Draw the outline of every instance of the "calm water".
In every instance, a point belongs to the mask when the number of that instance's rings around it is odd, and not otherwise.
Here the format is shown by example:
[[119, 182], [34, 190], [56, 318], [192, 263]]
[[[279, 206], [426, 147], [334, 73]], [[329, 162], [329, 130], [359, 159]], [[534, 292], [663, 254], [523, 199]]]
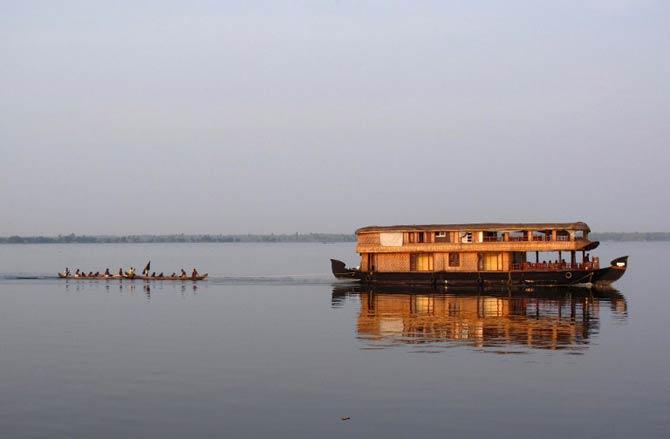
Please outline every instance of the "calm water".
[[[669, 326], [670, 292], [666, 286], [669, 243], [611, 243], [596, 251], [603, 261], [625, 254], [631, 255], [629, 271], [617, 285], [619, 293], [591, 294], [565, 290], [478, 294], [469, 291], [439, 295], [424, 291], [360, 291], [347, 284], [334, 283], [328, 273], [330, 256], [356, 263], [352, 244], [294, 244], [0, 245], [0, 438], [241, 437], [441, 437], [667, 437], [670, 433], [670, 357]], [[65, 281], [47, 277], [67, 266], [93, 270], [132, 265], [141, 268], [149, 257], [155, 270], [169, 272], [195, 265], [213, 278], [205, 283], [155, 283], [147, 287], [143, 282]]]

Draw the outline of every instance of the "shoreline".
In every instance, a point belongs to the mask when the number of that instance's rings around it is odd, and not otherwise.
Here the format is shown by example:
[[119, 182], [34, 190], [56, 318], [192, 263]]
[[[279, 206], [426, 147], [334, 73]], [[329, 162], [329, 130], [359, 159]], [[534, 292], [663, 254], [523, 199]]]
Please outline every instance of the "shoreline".
[[[262, 235], [258, 234], [236, 235], [187, 235], [183, 234], [171, 235], [124, 235], [120, 236], [110, 235], [71, 235], [51, 237], [47, 236], [18, 236], [0, 237], [0, 244], [138, 244], [161, 243], [181, 243], [185, 244], [202, 243], [318, 243], [326, 244], [343, 243], [356, 243], [356, 238], [354, 234], [339, 234], [317, 233], [297, 234], [278, 234]], [[594, 240], [606, 242], [670, 242], [670, 232], [594, 232], [590, 235]]]

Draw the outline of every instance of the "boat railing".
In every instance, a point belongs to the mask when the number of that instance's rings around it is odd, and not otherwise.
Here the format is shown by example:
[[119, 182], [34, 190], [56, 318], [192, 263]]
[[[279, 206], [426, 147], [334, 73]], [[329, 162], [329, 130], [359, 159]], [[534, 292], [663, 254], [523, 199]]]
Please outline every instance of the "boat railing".
[[522, 236], [509, 236], [509, 241], [517, 242], [528, 241], [528, 239], [526, 235]]
[[[564, 241], [570, 241], [570, 235], [557, 235], [555, 241], [551, 235], [542, 236], [538, 235], [534, 235], [536, 236], [532, 236], [532, 241], [535, 242]], [[508, 241], [514, 241], [518, 242], [523, 241], [529, 241], [528, 236], [509, 236]], [[503, 240], [501, 239], [491, 239], [492, 241], [499, 240]], [[486, 236], [483, 241], [487, 241]]]
[[[570, 237], [558, 235], [555, 240], [551, 238], [551, 234], [546, 236], [533, 236], [533, 242], [563, 241], [570, 241]], [[507, 241], [517, 242], [521, 242], [528, 241], [528, 236], [510, 236]], [[491, 236], [484, 236], [484, 242], [491, 241], [503, 241], [503, 237]]]
[[512, 264], [512, 270], [519, 271], [558, 271], [581, 270], [590, 270], [599, 269], [599, 261], [591, 261], [578, 263], [558, 262], [548, 262], [544, 262], [530, 263], [532, 262], [516, 263]]
[[[559, 241], [566, 242], [572, 240], [570, 235], [561, 234], [557, 234], [555, 238], [550, 234], [542, 235], [533, 235], [529, 238], [527, 234], [522, 235], [516, 235], [514, 236], [510, 235], [507, 237], [507, 241], [514, 242], [526, 242], [530, 241], [537, 242], [544, 242]], [[483, 236], [482, 241], [485, 242], [499, 242], [506, 241], [502, 235], [496, 236]], [[575, 237], [574, 240], [576, 241], [583, 240], [586, 238], [580, 237]]]

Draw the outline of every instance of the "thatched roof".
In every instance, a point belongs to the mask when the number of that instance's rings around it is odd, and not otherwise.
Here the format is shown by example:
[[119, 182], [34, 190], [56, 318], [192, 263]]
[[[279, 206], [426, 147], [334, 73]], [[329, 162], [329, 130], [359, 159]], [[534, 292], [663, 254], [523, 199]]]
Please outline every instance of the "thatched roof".
[[502, 231], [510, 231], [533, 230], [541, 231], [548, 230], [555, 230], [582, 231], [590, 232], [590, 229], [586, 223], [582, 222], [573, 222], [571, 223], [482, 223], [460, 224], [440, 224], [418, 225], [369, 226], [358, 229], [355, 234], [363, 233], [378, 232], [402, 232], [425, 231]]

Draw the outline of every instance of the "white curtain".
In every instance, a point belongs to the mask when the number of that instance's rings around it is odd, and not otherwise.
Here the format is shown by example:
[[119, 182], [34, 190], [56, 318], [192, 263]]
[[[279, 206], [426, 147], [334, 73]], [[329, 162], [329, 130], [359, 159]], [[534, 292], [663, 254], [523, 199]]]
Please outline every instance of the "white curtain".
[[380, 233], [380, 242], [381, 246], [390, 246], [399, 247], [403, 245], [403, 233]]

